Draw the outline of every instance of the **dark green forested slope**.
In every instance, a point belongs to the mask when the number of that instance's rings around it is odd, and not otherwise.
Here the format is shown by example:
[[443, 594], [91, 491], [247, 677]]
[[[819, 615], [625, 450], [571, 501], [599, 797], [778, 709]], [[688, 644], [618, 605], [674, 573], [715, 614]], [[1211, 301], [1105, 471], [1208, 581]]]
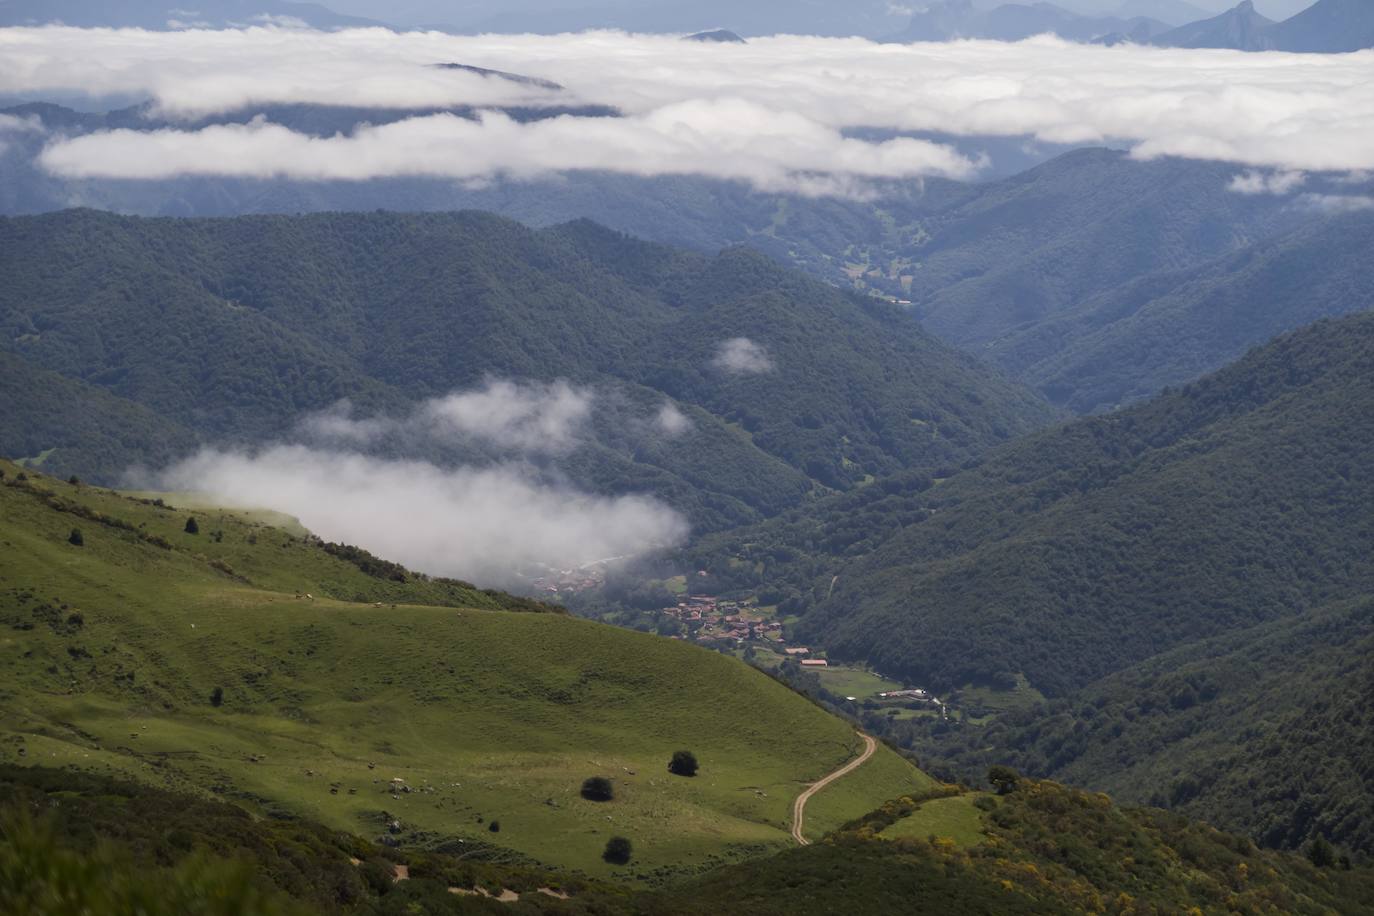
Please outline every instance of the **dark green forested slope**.
[[4, 452], [16, 458], [33, 459], [48, 473], [63, 476], [78, 471], [99, 478], [114, 479], [136, 462], [162, 463], [192, 448], [196, 440], [191, 431], [143, 406], [118, 397], [92, 385], [38, 368], [11, 353], [0, 351], [0, 442], [4, 442]]
[[917, 742], [932, 754], [944, 754], [971, 771], [985, 770], [989, 760], [1011, 762], [1025, 770], [1108, 791], [1123, 799], [1160, 805], [1247, 833], [1265, 845], [1293, 848], [1320, 836], [1351, 849], [1374, 853], [1374, 714], [1368, 699], [1374, 695], [1374, 601], [1366, 599], [1321, 609], [1178, 649], [1106, 678], [1065, 699], [1006, 716], [985, 728], [959, 727], [942, 735], [923, 735]]
[[929, 493], [930, 516], [843, 571], [833, 601], [821, 606], [805, 625], [844, 654], [867, 656], [887, 668], [945, 684], [1019, 670], [1045, 693], [1057, 694], [1181, 644], [1301, 611], [1343, 596], [1374, 593], [1374, 313], [1330, 321], [1278, 341], [1204, 381], [1122, 414], [1078, 423], [1022, 442]]
[[[936, 341], [898, 308], [841, 293], [744, 249], [709, 257], [643, 243], [584, 222], [537, 232], [485, 214], [342, 214], [209, 220], [136, 219], [84, 211], [0, 220], [0, 263], [8, 280], [0, 291], [0, 346], [30, 364], [100, 388], [206, 437], [257, 440], [283, 432], [307, 412], [349, 397], [362, 412], [397, 413], [419, 399], [478, 384], [491, 375], [518, 379], [565, 379], [614, 391], [602, 401], [646, 413], [671, 397], [686, 410], [700, 431], [680, 443], [632, 441], [630, 416], [602, 412], [597, 446], [568, 462], [584, 485], [612, 488], [641, 484], [674, 500], [703, 525], [745, 521], [793, 503], [816, 483], [838, 489], [909, 464], [957, 462], [1050, 419], [1049, 407]], [[774, 371], [731, 377], [710, 365], [721, 341], [746, 336], [767, 350]], [[6, 440], [0, 450], [32, 449]]]
[[1374, 590], [1374, 313], [1325, 322], [1281, 339], [1208, 379], [1119, 414], [1077, 422], [1008, 446], [982, 464], [934, 486], [918, 474], [880, 484], [701, 548], [714, 572], [732, 552], [764, 562], [763, 571], [744, 570], [757, 581], [798, 588], [796, 609], [812, 606], [801, 631], [843, 656], [869, 659], [885, 670], [943, 687], [1020, 672], [1046, 694], [1063, 694], [1171, 648]]
[[1185, 268], [1237, 250], [1298, 218], [1291, 208], [1274, 207], [1275, 201], [1233, 193], [1227, 188], [1237, 169], [1230, 165], [1169, 159], [1138, 163], [1121, 151], [1093, 149], [1071, 152], [1014, 177], [980, 189], [978, 194], [941, 209], [922, 224], [929, 238], [918, 251], [919, 268], [911, 296], [926, 324], [943, 338], [979, 352], [1003, 336], [1055, 316], [1086, 299], [1149, 273]]
[[1039, 389], [1053, 401], [1080, 413], [1099, 410], [1148, 396], [1168, 386], [1187, 382], [1241, 355], [1245, 349], [1323, 317], [1333, 317], [1374, 307], [1374, 264], [1367, 254], [1374, 249], [1374, 214], [1358, 213], [1317, 222], [1196, 268], [1147, 276], [1087, 300], [1073, 309], [994, 342], [988, 356], [1014, 376]]

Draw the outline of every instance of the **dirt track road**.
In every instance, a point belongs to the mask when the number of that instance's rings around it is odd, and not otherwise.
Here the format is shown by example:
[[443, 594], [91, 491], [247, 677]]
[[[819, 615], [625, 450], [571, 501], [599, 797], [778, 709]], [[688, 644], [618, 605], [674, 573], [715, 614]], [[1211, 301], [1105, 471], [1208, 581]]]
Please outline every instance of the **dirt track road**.
[[877, 744], [875, 739], [860, 732], [859, 736], [865, 743], [865, 748], [859, 757], [807, 787], [794, 801], [791, 834], [798, 844], [803, 846], [811, 844], [804, 836], [804, 822], [805, 806], [812, 796], [831, 783], [853, 771], [865, 763], [876, 752]]

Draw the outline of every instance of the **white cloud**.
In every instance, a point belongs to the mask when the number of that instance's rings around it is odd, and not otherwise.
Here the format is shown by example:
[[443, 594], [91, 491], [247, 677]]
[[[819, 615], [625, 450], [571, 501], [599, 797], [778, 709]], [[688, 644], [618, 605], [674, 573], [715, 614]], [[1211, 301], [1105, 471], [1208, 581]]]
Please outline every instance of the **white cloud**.
[[272, 508], [298, 517], [306, 527], [327, 540], [347, 542], [427, 573], [465, 578], [483, 584], [513, 584], [519, 570], [540, 566], [563, 568], [680, 543], [687, 536], [687, 523], [676, 513], [654, 499], [638, 496], [604, 497], [541, 481], [519, 466], [443, 469], [427, 462], [391, 460], [344, 451], [328, 451], [296, 445], [280, 445], [253, 452], [207, 450], [161, 473], [155, 481], [160, 487], [206, 493], [228, 506]]
[[1374, 196], [1360, 195], [1338, 195], [1310, 193], [1301, 195], [1297, 200], [1300, 205], [1326, 214], [1339, 215], [1337, 214], [1374, 210]]
[[775, 368], [774, 363], [764, 348], [748, 338], [741, 337], [723, 341], [718, 345], [716, 354], [712, 361], [713, 366], [730, 374], [740, 375], [765, 373]]
[[298, 17], [287, 15], [277, 15], [265, 13], [250, 16], [250, 22], [285, 29], [310, 29], [309, 25], [305, 20]]
[[1306, 183], [1307, 177], [1305, 173], [1296, 171], [1265, 172], [1256, 170], [1250, 170], [1234, 177], [1229, 186], [1229, 190], [1246, 195], [1259, 195], [1263, 194], [1281, 196], [1288, 195]]
[[507, 381], [489, 381], [483, 390], [458, 393], [427, 402], [418, 415], [440, 436], [456, 438], [472, 437], [505, 448], [529, 452], [561, 452], [573, 446], [592, 411], [593, 396], [589, 390], [576, 388], [561, 380], [551, 384], [530, 383], [521, 385]]
[[655, 416], [654, 425], [658, 432], [671, 438], [675, 438], [684, 434], [692, 428], [692, 421], [677, 406], [670, 402], [665, 402]]
[[0, 133], [42, 133], [45, 129], [41, 120], [36, 116], [31, 115], [24, 117], [6, 114], [0, 114]]
[[380, 444], [385, 440], [396, 446], [419, 442], [476, 442], [503, 450], [532, 454], [558, 454], [576, 446], [593, 409], [594, 396], [592, 390], [573, 386], [564, 380], [546, 383], [488, 379], [483, 386], [424, 401], [406, 418], [377, 417], [355, 418], [352, 403], [346, 400], [304, 418], [296, 429], [310, 441], [356, 445]]
[[[1374, 50], [1337, 56], [1075, 45], [1045, 36], [1014, 44], [983, 41], [885, 46], [862, 40], [783, 36], [719, 45], [607, 32], [554, 36], [466, 36], [362, 30], [327, 33], [277, 29], [167, 33], [49, 28], [0, 30], [0, 92], [148, 93], [165, 112], [190, 115], [278, 102], [394, 107], [602, 104], [618, 107], [627, 119], [568, 118], [541, 125], [521, 125], [491, 117], [477, 124], [425, 119], [344, 138], [313, 140], [263, 126], [138, 137], [117, 132], [53, 147], [49, 164], [65, 174], [277, 174], [307, 177], [430, 174], [477, 178], [592, 167], [642, 174], [705, 174], [813, 193], [855, 193], [871, 178], [968, 174], [976, 165], [939, 146], [846, 139], [844, 131], [862, 127], [972, 135], [1028, 136], [1048, 143], [1125, 143], [1137, 157], [1184, 156], [1289, 172], [1374, 170]], [[567, 88], [562, 92], [428, 65], [454, 61], [553, 80]]]
[[815, 194], [860, 193], [862, 179], [931, 176], [968, 177], [976, 165], [947, 147], [906, 137], [875, 144], [853, 139], [794, 114], [773, 112], [743, 100], [712, 100], [671, 105], [642, 116], [622, 118], [559, 117], [524, 124], [492, 111], [473, 121], [444, 113], [356, 130], [352, 136], [313, 137], [262, 121], [208, 127], [196, 132], [115, 130], [57, 142], [44, 151], [40, 163], [52, 173], [68, 177], [146, 179], [191, 175], [290, 178], [308, 180], [365, 180], [397, 175], [446, 177], [467, 180], [495, 177], [534, 178], [560, 171], [609, 170], [646, 176], [691, 174], [746, 181], [760, 190]]

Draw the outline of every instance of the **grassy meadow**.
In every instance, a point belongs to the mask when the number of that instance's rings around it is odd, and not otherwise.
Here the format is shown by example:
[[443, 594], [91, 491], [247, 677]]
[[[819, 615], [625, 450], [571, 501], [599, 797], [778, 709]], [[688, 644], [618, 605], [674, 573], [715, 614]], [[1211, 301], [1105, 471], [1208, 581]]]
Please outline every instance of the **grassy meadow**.
[[921, 803], [915, 811], [897, 821], [882, 831], [880, 836], [887, 839], [907, 838], [926, 839], [930, 837], [943, 837], [951, 840], [960, 847], [976, 846], [986, 838], [983, 829], [983, 813], [974, 804], [984, 793], [969, 793], [947, 797], [931, 799]]
[[[189, 512], [34, 475], [17, 485], [18, 466], [0, 462], [0, 724], [0, 760], [119, 773], [155, 785], [216, 794], [260, 812], [303, 816], [376, 838], [396, 819], [406, 844], [488, 843], [552, 866], [652, 880], [785, 847], [792, 799], [803, 786], [843, 764], [859, 746], [851, 728], [744, 663], [686, 644], [551, 613], [512, 613], [498, 596], [444, 580], [379, 578], [299, 537], [239, 514], [197, 508], [198, 535], [183, 531]], [[818, 835], [930, 781], [885, 748], [872, 761], [818, 795], [808, 809], [808, 832]], [[599, 857], [612, 834], [633, 839], [635, 861], [613, 872]], [[580, 782], [595, 774], [614, 780], [616, 800], [599, 804], [579, 797]], [[702, 769], [692, 780], [668, 775], [666, 761], [680, 747], [695, 751]], [[68, 543], [73, 527], [82, 532], [82, 545]]]

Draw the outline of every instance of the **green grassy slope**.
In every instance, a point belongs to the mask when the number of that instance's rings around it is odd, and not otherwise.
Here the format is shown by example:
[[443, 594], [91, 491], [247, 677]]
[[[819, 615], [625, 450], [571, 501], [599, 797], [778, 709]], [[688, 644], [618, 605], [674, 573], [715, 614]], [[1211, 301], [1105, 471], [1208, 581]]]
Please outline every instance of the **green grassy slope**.
[[[348, 397], [362, 413], [402, 414], [414, 401], [477, 385], [491, 375], [519, 380], [564, 378], [598, 388], [595, 444], [566, 457], [561, 465], [577, 482], [603, 491], [641, 485], [668, 498], [707, 528], [746, 521], [792, 505], [816, 484], [842, 489], [909, 463], [958, 462], [1053, 418], [1049, 405], [930, 337], [907, 312], [893, 305], [847, 295], [745, 249], [710, 257], [637, 241], [584, 221], [537, 232], [489, 214], [332, 214], [216, 220], [135, 219], [84, 210], [0, 221], [0, 264], [8, 280], [0, 290], [0, 347], [46, 370], [85, 381], [206, 436], [256, 441], [287, 432], [304, 414]], [[719, 344], [737, 337], [750, 337], [770, 354], [774, 371], [730, 377], [711, 366]], [[674, 441], [644, 431], [665, 399], [681, 404], [700, 431]], [[490, 456], [451, 449], [429, 457], [471, 460]]]
[[[305, 540], [222, 513], [197, 512], [200, 535], [181, 532], [187, 514], [47, 479], [15, 483], [18, 469], [8, 463], [0, 497], [0, 610], [7, 627], [0, 641], [3, 693], [0, 752], [5, 760], [104, 769], [158, 785], [218, 793], [265, 811], [304, 814], [334, 826], [373, 835], [397, 817], [406, 843], [455, 838], [487, 841], [545, 863], [597, 873], [607, 870], [598, 856], [610, 834], [630, 835], [639, 850], [632, 873], [645, 877], [784, 847], [791, 801], [802, 786], [849, 760], [856, 742], [852, 729], [757, 671], [707, 650], [551, 613], [513, 614], [499, 609], [529, 604], [439, 580], [376, 578]], [[892, 796], [927, 786], [928, 778], [884, 749], [880, 758], [843, 780], [845, 804], [818, 811], [807, 820], [816, 830], [827, 830]], [[603, 805], [579, 798], [580, 782], [593, 774], [612, 777], [619, 797]], [[56, 510], [34, 487], [128, 523], [122, 528]], [[696, 752], [703, 769], [694, 780], [669, 776], [665, 762], [683, 746]], [[67, 543], [72, 526], [81, 528], [84, 546]], [[411, 792], [391, 788], [398, 777]]]

